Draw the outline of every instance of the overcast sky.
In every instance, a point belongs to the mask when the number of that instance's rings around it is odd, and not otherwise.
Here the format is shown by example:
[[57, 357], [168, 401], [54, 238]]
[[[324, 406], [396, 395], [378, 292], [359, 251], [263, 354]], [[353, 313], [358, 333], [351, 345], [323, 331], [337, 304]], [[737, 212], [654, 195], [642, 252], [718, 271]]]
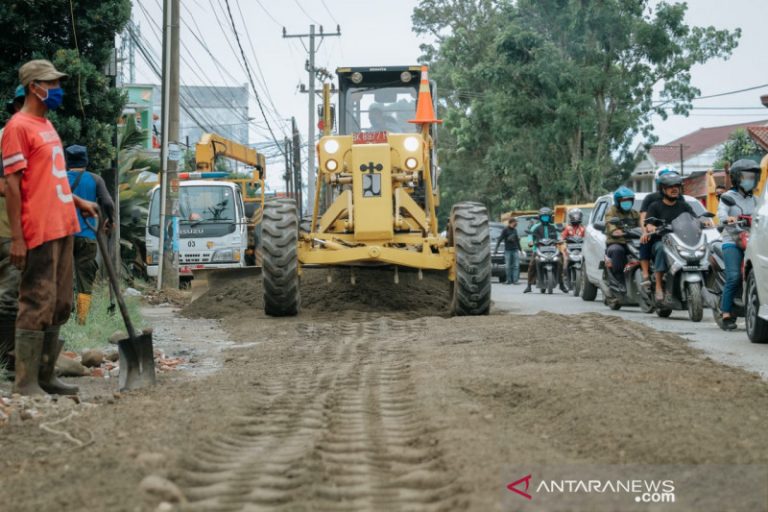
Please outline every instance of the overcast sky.
[[[326, 32], [335, 32], [336, 24], [340, 24], [342, 36], [325, 38], [318, 52], [316, 65], [325, 67], [331, 71], [340, 66], [406, 65], [417, 63], [421, 40], [411, 31], [411, 14], [418, 0], [229, 0], [246, 55], [269, 114], [270, 123], [279, 140], [289, 132], [287, 119], [296, 116], [305, 141], [307, 130], [307, 95], [298, 92], [298, 84], [308, 82], [304, 66], [307, 52], [298, 39], [282, 39], [282, 27], [290, 34], [307, 33], [311, 23], [324, 26]], [[765, 35], [768, 18], [768, 0], [690, 0], [688, 22], [695, 25], [714, 25], [720, 28], [743, 28], [740, 45], [728, 61], [713, 61], [693, 69], [693, 82], [705, 96], [766, 84], [762, 89], [695, 102], [697, 109], [687, 118], [675, 116], [663, 123], [660, 119], [654, 124], [661, 144], [702, 127], [768, 119], [768, 110], [760, 106], [759, 95], [768, 93], [768, 43]], [[181, 82], [186, 85], [242, 85], [247, 80], [229, 23], [224, 0], [182, 0], [182, 55]], [[159, 60], [160, 52], [161, 0], [134, 0], [134, 21], [140, 24], [143, 37]], [[270, 137], [253, 98], [249, 113], [254, 119], [251, 126], [251, 142], [267, 141]], [[137, 59], [137, 82], [158, 83], [157, 79], [140, 55]], [[270, 173], [269, 183], [277, 186], [282, 169], [280, 164], [279, 173]], [[195, 34], [205, 43], [207, 49], [202, 46]], [[273, 170], [278, 162], [271, 162]], [[725, 107], [729, 110], [711, 110]]]

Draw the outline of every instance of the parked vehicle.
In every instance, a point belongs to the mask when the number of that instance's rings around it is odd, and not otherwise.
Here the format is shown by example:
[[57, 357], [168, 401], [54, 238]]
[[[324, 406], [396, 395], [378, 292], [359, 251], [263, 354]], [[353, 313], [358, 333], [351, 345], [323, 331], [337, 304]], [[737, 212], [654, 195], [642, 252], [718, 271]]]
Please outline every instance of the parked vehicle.
[[[768, 343], [768, 187], [764, 187], [760, 194], [757, 209], [753, 216], [749, 242], [745, 251], [744, 272], [745, 293], [744, 298], [746, 308], [745, 315], [747, 336], [754, 343]], [[762, 175], [764, 180], [768, 174], [764, 171]]]
[[[704, 293], [705, 303], [712, 309], [714, 320], [722, 329], [722, 313], [720, 309], [721, 299], [726, 280], [725, 265], [721, 240], [711, 242], [709, 255], [710, 269], [707, 275]], [[740, 247], [745, 250], [748, 246], [752, 217], [748, 216], [741, 216], [736, 224], [721, 226], [717, 229], [728, 231], [733, 240], [737, 240]], [[734, 297], [732, 313], [736, 318], [745, 316], [746, 310], [743, 289], [741, 284]]]
[[[613, 203], [613, 198], [610, 193], [597, 199], [591, 215], [587, 223], [583, 246], [583, 252], [581, 296], [584, 301], [594, 301], [600, 288], [600, 284], [603, 279], [603, 270], [606, 247], [606, 236], [604, 230], [606, 213]], [[685, 200], [693, 209], [694, 213], [698, 216], [704, 215], [706, 211], [702, 204], [692, 196], [684, 196]], [[720, 235], [715, 228], [703, 230], [708, 242], [719, 239]], [[636, 193], [633, 209], [638, 210], [643, 200], [648, 193]], [[596, 225], [601, 228], [597, 230]]]
[[[639, 305], [643, 312], [650, 313], [654, 311], [654, 305], [650, 297], [642, 286], [642, 273], [640, 267], [640, 240], [642, 236], [642, 230], [636, 221], [631, 223], [627, 220], [623, 221], [615, 217], [610, 223], [620, 226], [626, 240], [626, 263], [623, 270], [623, 278], [620, 282], [615, 278], [608, 265], [608, 260], [606, 256], [602, 262], [603, 276], [598, 286], [603, 294], [605, 304], [613, 310], [617, 310], [626, 305]], [[606, 224], [598, 223], [595, 228], [603, 232]]]
[[583, 237], [569, 237], [564, 240], [566, 245], [568, 256], [568, 265], [567, 269], [568, 275], [568, 283], [574, 296], [579, 296], [581, 289], [581, 276], [583, 260], [582, 252], [583, 248]]
[[[709, 269], [708, 255], [709, 249], [700, 219], [686, 212], [668, 224], [659, 219], [648, 218], [645, 220], [658, 226], [656, 234], [661, 238], [668, 269], [663, 276], [663, 288], [665, 292], [665, 299], [662, 303], [654, 300], [657, 316], [668, 317], [673, 310], [687, 310], [691, 321], [698, 322], [703, 318], [703, 305], [702, 286], [705, 274]], [[654, 288], [655, 272], [652, 261], [651, 281]], [[713, 217], [711, 213], [707, 212], [703, 216]]]
[[561, 254], [558, 248], [558, 241], [554, 239], [542, 239], [537, 242], [536, 255], [535, 261], [536, 267], [537, 286], [542, 293], [552, 294], [554, 289], [558, 286], [561, 269]]

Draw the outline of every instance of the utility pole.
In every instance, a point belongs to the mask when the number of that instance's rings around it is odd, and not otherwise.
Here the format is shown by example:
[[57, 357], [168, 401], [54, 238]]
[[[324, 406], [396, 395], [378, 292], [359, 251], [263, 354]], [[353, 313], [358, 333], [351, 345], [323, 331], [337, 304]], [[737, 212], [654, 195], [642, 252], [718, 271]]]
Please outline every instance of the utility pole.
[[179, 283], [179, 221], [178, 214], [179, 206], [178, 161], [181, 155], [178, 142], [179, 132], [179, 39], [180, 9], [179, 0], [165, 0], [163, 18], [163, 63], [162, 106], [161, 179], [160, 246], [161, 255], [158, 271], [158, 289], [178, 289]]
[[318, 34], [313, 23], [308, 34], [287, 34], [286, 29], [283, 27], [283, 38], [309, 38], [309, 55], [308, 62], [306, 67], [309, 74], [309, 98], [308, 143], [308, 165], [307, 196], [310, 200], [308, 203], [308, 211], [311, 212], [314, 205], [310, 203], [314, 197], [315, 181], [315, 157], [314, 153], [316, 125], [315, 120], [315, 76], [317, 70], [315, 67], [315, 56], [319, 45], [315, 44], [316, 39], [320, 38], [320, 45], [325, 37], [337, 37], [341, 36], [339, 24], [335, 33], [324, 33], [322, 25]]
[[300, 219], [303, 215], [303, 194], [301, 174], [301, 147], [300, 134], [297, 126], [295, 117], [292, 117], [292, 135], [293, 139], [292, 143], [293, 151], [293, 170], [294, 188], [299, 215]]
[[286, 197], [292, 197], [291, 189], [292, 175], [292, 169], [290, 163], [290, 141], [287, 136], [284, 139], [284, 148], [285, 168], [284, 177], [286, 189]]
[[[129, 74], [129, 83], [134, 84], [136, 79], [135, 72], [135, 58], [136, 48], [135, 41], [133, 37], [128, 37], [128, 52]], [[140, 27], [138, 24], [134, 24], [134, 29], [136, 33], [136, 37], [140, 37]], [[129, 23], [133, 23], [131, 20]]]

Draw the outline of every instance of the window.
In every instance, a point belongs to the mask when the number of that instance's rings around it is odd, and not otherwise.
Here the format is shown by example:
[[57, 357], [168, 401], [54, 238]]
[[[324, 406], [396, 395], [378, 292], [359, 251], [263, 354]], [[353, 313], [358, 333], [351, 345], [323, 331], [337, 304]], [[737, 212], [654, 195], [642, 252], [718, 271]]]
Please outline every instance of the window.
[[346, 94], [346, 125], [348, 133], [361, 132], [374, 132], [387, 131], [397, 133], [412, 133], [417, 131], [418, 125], [407, 122], [415, 117], [417, 89], [410, 87], [391, 87], [375, 89], [365, 87], [349, 88]]
[[[179, 219], [181, 223], [214, 222], [230, 222], [235, 220], [236, 216], [233, 191], [230, 187], [221, 185], [195, 185], [179, 188], [179, 204], [180, 214]], [[150, 218], [150, 225], [159, 225], [160, 196], [159, 189], [154, 192], [151, 203]]]
[[590, 223], [593, 224], [596, 222], [602, 222], [607, 206], [607, 201], [601, 199], [595, 207]]

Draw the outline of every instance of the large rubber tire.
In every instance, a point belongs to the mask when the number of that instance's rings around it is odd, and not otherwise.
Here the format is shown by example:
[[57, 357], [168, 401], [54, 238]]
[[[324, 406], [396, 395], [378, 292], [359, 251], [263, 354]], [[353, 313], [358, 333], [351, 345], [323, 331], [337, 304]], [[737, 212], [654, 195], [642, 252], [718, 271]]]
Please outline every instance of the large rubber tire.
[[312, 230], [311, 229], [312, 216], [304, 215], [306, 216], [302, 217], [299, 223], [299, 231], [304, 233], [308, 233]]
[[596, 286], [591, 283], [587, 277], [587, 274], [585, 268], [585, 263], [582, 268], [581, 277], [582, 275], [581, 298], [585, 301], [594, 301], [596, 298], [598, 290]]
[[749, 273], [747, 284], [746, 324], [747, 335], [752, 343], [768, 343], [768, 322], [758, 316], [760, 306], [760, 302], [757, 290], [757, 284], [754, 271]]
[[712, 310], [713, 318], [716, 324], [722, 329], [724, 328], [722, 313], [720, 309], [719, 302], [718, 300], [718, 304], [714, 305], [711, 309]]
[[450, 220], [451, 238], [455, 251], [455, 279], [453, 287], [452, 314], [459, 316], [487, 315], [490, 311], [492, 270], [488, 212], [483, 204], [474, 202], [463, 202], [453, 206]]
[[573, 296], [577, 298], [580, 294], [582, 285], [582, 275], [583, 271], [580, 269], [573, 269], [572, 272], [571, 283]]
[[297, 251], [298, 247], [298, 220], [297, 209], [293, 199], [280, 199], [271, 201], [265, 203], [262, 224], [263, 278], [264, 300], [265, 314], [277, 317], [298, 315], [300, 306], [300, 294]]
[[688, 301], [687, 302], [689, 319], [694, 322], [700, 322], [703, 317], [703, 301], [701, 283], [697, 282], [687, 284]]
[[643, 279], [642, 274], [639, 270], [635, 270], [633, 277], [637, 290], [638, 305], [643, 313], [649, 314], [654, 312], [655, 305], [651, 297], [650, 297], [643, 291], [642, 284]]
[[546, 285], [546, 289], [548, 294], [552, 294], [556, 284], [555, 274], [552, 270], [548, 268], [545, 279]]

